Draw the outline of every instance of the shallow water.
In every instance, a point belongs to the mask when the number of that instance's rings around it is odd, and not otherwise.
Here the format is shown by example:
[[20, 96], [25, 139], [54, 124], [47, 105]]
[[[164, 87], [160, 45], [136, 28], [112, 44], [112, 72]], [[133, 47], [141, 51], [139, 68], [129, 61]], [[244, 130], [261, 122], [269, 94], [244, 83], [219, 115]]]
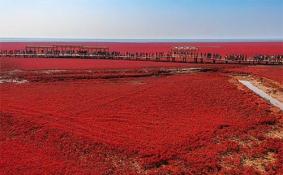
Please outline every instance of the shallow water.
[[0, 84], [9, 83], [21, 84], [28, 83], [28, 81], [26, 80], [10, 79], [5, 79], [4, 77], [4, 80], [1, 76], [0, 78]]
[[283, 111], [283, 103], [276, 99], [272, 97], [266, 93], [262, 90], [255, 86], [250, 82], [245, 80], [239, 80], [240, 84], [241, 83], [251, 90], [255, 93], [269, 102], [273, 105], [279, 108]]

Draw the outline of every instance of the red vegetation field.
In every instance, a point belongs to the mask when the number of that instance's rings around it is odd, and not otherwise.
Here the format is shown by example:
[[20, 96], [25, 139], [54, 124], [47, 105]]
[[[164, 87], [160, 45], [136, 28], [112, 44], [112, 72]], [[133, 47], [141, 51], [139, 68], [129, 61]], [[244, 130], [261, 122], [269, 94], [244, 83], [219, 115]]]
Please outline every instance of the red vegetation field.
[[[1, 59], [1, 77], [19, 78], [30, 81], [22, 84], [8, 83], [0, 84], [1, 92], [0, 131], [0, 174], [181, 174], [280, 174], [283, 170], [282, 112], [277, 111], [267, 103], [242, 86], [229, 75], [245, 72], [272, 79], [282, 84], [282, 79], [276, 77], [277, 73], [282, 74], [282, 67], [250, 67], [231, 65], [201, 65], [124, 61], [36, 59]], [[179, 74], [162, 74], [170, 67], [202, 67], [204, 71]], [[57, 70], [54, 72], [43, 72], [47, 70]], [[55, 72], [59, 69], [67, 72]]]
[[247, 73], [255, 75], [259, 77], [262, 77], [270, 79], [275, 81], [281, 84], [283, 84], [283, 66], [245, 66], [243, 67], [230, 69], [236, 72]]
[[[96, 43], [89, 43], [66, 43], [69, 44], [80, 44], [90, 46], [105, 46], [110, 48], [110, 50], [124, 52], [165, 52], [170, 51], [171, 48], [175, 46], [194, 46], [199, 47], [200, 51], [205, 53], [206, 52], [216, 53], [225, 55], [226, 54], [247, 54], [248, 56], [252, 56], [258, 54], [271, 54], [269, 55], [278, 54], [283, 54], [283, 42], [237, 42], [213, 43], [156, 43], [102, 43], [104, 42]], [[38, 42], [32, 43], [19, 42], [17, 43], [13, 42], [11, 43], [0, 43], [0, 49], [24, 49], [26, 45], [38, 45], [42, 46], [57, 44], [67, 44], [65, 43], [42, 43]]]
[[66, 59], [59, 59], [39, 58], [1, 58], [1, 70], [13, 70], [17, 69], [24, 70], [70, 70], [77, 69], [75, 70], [96, 69], [136, 69], [141, 68], [164, 67], [177, 67], [186, 66], [186, 64], [178, 63], [162, 63], [158, 62], [130, 61], [116, 61], [114, 62], [110, 60], [100, 60]]

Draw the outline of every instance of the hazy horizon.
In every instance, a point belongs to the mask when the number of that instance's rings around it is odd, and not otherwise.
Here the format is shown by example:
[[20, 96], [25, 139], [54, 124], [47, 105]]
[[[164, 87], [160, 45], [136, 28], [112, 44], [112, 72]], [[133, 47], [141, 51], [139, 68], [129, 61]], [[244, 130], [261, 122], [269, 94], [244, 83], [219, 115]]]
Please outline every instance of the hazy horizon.
[[0, 38], [46, 38], [52, 39], [57, 38], [82, 39], [135, 39], [190, 39], [194, 40], [209, 39], [217, 39], [221, 40], [226, 39], [260, 39], [283, 40], [283, 1], [279, 0], [171, 0], [65, 0], [0, 0], [0, 19], [2, 22], [0, 30]]
[[270, 38], [243, 38], [231, 39], [227, 38], [217, 39], [172, 39], [174, 38], [168, 39], [153, 39], [155, 38], [149, 39], [138, 39], [140, 38], [134, 39], [121, 39], [123, 38], [117, 39], [105, 39], [101, 38], [97, 39], [93, 38], [1, 38], [0, 36], [0, 42], [119, 42], [123, 43], [127, 42], [134, 43], [159, 43], [174, 42], [178, 43], [187, 42], [234, 42], [283, 42], [283, 38], [274, 39]]

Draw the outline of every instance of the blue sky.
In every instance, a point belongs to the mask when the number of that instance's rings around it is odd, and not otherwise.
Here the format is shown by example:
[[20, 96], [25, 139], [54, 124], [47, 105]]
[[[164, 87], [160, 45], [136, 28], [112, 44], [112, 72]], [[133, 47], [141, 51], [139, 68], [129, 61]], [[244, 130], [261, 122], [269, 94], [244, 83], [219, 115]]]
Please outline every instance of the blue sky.
[[0, 0], [0, 19], [1, 23], [0, 32], [0, 37], [22, 37], [67, 38], [89, 38], [120, 39], [124, 38], [129, 39], [133, 38], [150, 39], [154, 38], [159, 39], [200, 39], [247, 38], [254, 39], [258, 38], [279, 39], [283, 39], [283, 0]]

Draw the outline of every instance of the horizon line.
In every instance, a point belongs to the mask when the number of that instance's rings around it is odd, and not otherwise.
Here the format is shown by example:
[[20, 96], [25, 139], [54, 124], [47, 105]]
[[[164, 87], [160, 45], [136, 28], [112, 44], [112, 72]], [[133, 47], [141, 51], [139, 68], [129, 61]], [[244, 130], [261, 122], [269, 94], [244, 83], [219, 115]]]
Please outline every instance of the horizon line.
[[75, 38], [69, 37], [0, 37], [0, 42], [139, 42], [137, 43], [144, 42], [283, 42], [283, 38], [231, 38], [190, 38], [192, 39], [184, 38], [79, 38], [73, 37]]

